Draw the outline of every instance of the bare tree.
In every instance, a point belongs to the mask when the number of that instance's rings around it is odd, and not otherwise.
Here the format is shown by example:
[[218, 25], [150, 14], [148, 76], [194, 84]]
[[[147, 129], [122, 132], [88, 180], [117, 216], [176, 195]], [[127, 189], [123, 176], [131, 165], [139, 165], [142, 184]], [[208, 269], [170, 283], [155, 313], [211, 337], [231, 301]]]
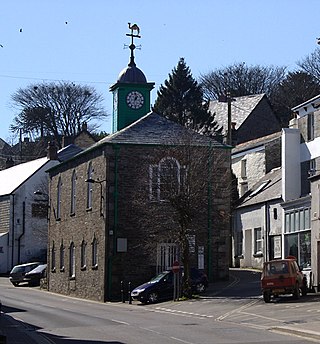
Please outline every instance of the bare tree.
[[[174, 140], [172, 146], [157, 148], [150, 170], [149, 181], [141, 178], [140, 183], [141, 191], [140, 196], [145, 195], [142, 189], [150, 191], [150, 202], [145, 204], [144, 208], [149, 212], [154, 213], [152, 217], [141, 216], [149, 234], [144, 236], [144, 241], [140, 243], [144, 248], [149, 247], [150, 251], [154, 252], [154, 241], [172, 243], [176, 244], [179, 250], [179, 256], [184, 269], [183, 291], [185, 295], [191, 296], [190, 273], [191, 264], [196, 260], [193, 243], [196, 237], [207, 243], [206, 251], [209, 258], [211, 254], [210, 247], [214, 245], [213, 241], [217, 242], [223, 237], [222, 228], [227, 228], [230, 220], [230, 198], [231, 178], [229, 153], [223, 146], [207, 138], [206, 144], [195, 141], [192, 135]], [[212, 264], [218, 264], [218, 256], [215, 262], [208, 260], [206, 266], [210, 269]], [[136, 203], [145, 202], [139, 196], [134, 199]], [[160, 217], [165, 213], [165, 221]], [[162, 210], [159, 216], [159, 206]]]
[[304, 58], [301, 60], [297, 62], [297, 64], [301, 69], [312, 77], [316, 82], [320, 83], [320, 48], [316, 48], [315, 51], [308, 55]]
[[215, 70], [200, 76], [200, 84], [202, 87], [205, 97], [209, 100], [219, 99], [219, 97], [226, 94], [226, 92], [230, 92], [233, 97], [264, 93], [269, 97], [275, 87], [282, 81], [285, 76], [286, 67], [262, 66], [258, 65], [252, 66], [248, 66], [244, 63], [235, 63], [235, 64]]
[[80, 131], [82, 123], [88, 123], [93, 122], [93, 127], [96, 126], [95, 120], [99, 120], [106, 117], [106, 113], [102, 106], [103, 99], [93, 87], [79, 85], [69, 82], [60, 82], [58, 83], [46, 83], [29, 85], [26, 89], [19, 88], [11, 97], [12, 104], [20, 112], [14, 119], [11, 130], [16, 133], [22, 130], [32, 136], [36, 137], [53, 136], [58, 145], [61, 146], [61, 135], [68, 136], [77, 134]]

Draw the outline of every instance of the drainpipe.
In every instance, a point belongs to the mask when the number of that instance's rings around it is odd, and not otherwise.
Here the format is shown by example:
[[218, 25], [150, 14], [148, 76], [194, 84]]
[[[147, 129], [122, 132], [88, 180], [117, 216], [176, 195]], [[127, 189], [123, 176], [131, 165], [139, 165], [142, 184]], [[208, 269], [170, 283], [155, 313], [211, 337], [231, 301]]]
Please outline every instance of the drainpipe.
[[[111, 299], [112, 291], [112, 269], [113, 257], [115, 256], [116, 252], [116, 240], [117, 236], [118, 216], [118, 162], [119, 146], [115, 143], [112, 147], [114, 151], [114, 160], [115, 158], [114, 167], [114, 192], [113, 196], [114, 208], [114, 218], [112, 232], [113, 239], [112, 242], [112, 250], [110, 250], [110, 240], [109, 241], [108, 268], [108, 296], [109, 300]], [[108, 231], [109, 239], [110, 239], [111, 233], [110, 234], [111, 229], [109, 227], [109, 233]]]
[[269, 254], [270, 254], [269, 249], [269, 234], [270, 230], [269, 229], [270, 223], [268, 213], [268, 204], [266, 201], [264, 205], [265, 212], [264, 217], [265, 215], [265, 222], [264, 220], [265, 230], [265, 241], [264, 239], [265, 246], [265, 250], [264, 261], [268, 261], [270, 259]]
[[14, 194], [12, 194], [12, 207], [11, 205], [12, 213], [12, 223], [11, 238], [12, 244], [11, 261], [11, 269], [13, 268], [14, 264], [14, 243], [15, 239], [14, 226], [14, 219], [15, 221], [14, 213], [15, 209], [14, 202]]
[[18, 263], [20, 263], [21, 249], [21, 239], [22, 237], [25, 233], [25, 200], [23, 203], [23, 212], [22, 216], [23, 214], [22, 223], [22, 232], [20, 236], [19, 236], [17, 240], [18, 240]]
[[209, 149], [208, 170], [208, 221], [208, 258], [207, 262], [208, 266], [208, 277], [210, 282], [214, 281], [213, 280], [212, 265], [212, 217], [211, 219], [212, 211], [212, 199], [211, 201], [212, 195], [212, 187], [211, 183], [212, 167], [212, 156], [211, 141], [210, 144]]

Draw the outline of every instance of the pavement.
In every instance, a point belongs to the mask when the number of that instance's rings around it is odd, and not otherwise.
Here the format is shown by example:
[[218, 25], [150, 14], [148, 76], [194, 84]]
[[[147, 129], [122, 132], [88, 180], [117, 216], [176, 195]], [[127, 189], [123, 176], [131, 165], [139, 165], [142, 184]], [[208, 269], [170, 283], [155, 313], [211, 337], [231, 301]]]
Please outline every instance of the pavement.
[[[32, 325], [26, 324], [10, 316], [6, 312], [6, 307], [0, 304], [0, 344], [50, 344], [54, 343], [40, 334]], [[320, 315], [317, 321], [299, 323], [299, 320], [290, 326], [278, 325], [268, 329], [280, 333], [290, 335], [294, 335], [320, 343]], [[221, 281], [210, 284], [206, 292], [206, 297], [217, 296], [226, 290], [236, 285], [240, 281], [231, 272], [229, 281]], [[313, 294], [318, 306], [317, 308], [320, 313], [320, 292]]]

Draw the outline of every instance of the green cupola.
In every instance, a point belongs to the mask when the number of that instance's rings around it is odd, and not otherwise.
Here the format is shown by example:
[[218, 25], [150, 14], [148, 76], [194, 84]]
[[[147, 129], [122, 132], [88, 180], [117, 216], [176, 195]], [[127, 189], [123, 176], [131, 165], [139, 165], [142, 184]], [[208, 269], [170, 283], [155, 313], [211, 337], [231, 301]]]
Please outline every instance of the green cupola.
[[129, 24], [129, 28], [132, 32], [126, 35], [131, 37], [131, 43], [129, 47], [131, 51], [130, 60], [128, 66], [121, 71], [118, 77], [117, 82], [110, 87], [110, 91], [113, 92], [113, 133], [124, 128], [150, 112], [150, 92], [154, 87], [154, 83], [148, 83], [144, 74], [136, 65], [134, 59], [134, 51], [136, 47], [134, 44], [134, 38], [141, 38], [139, 27], [135, 24], [131, 25]]

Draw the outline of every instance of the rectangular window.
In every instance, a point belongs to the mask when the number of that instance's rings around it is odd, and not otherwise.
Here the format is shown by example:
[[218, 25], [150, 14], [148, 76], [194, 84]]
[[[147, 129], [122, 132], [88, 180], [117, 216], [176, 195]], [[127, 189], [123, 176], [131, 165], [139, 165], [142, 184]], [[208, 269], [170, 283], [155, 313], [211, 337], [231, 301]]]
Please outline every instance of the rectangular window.
[[262, 250], [263, 244], [262, 246], [263, 241], [262, 236], [262, 231], [261, 227], [257, 228], [254, 228], [254, 240], [255, 238], [254, 253], [257, 254], [262, 254]]
[[85, 269], [86, 267], [86, 243], [83, 241], [81, 244], [81, 269]]
[[305, 210], [304, 208], [304, 229], [310, 229], [311, 225], [310, 220], [310, 208], [306, 208]]
[[245, 159], [241, 160], [241, 176], [242, 178], [246, 178], [247, 176], [247, 161], [248, 160]]
[[287, 213], [285, 215], [285, 233], [289, 233], [290, 231], [290, 215], [291, 214]]
[[309, 113], [307, 119], [307, 140], [310, 141], [314, 139], [314, 113]]
[[240, 188], [241, 188], [240, 192], [241, 192], [240, 196], [243, 196], [248, 190], [248, 183], [246, 182], [244, 182], [240, 184]]

